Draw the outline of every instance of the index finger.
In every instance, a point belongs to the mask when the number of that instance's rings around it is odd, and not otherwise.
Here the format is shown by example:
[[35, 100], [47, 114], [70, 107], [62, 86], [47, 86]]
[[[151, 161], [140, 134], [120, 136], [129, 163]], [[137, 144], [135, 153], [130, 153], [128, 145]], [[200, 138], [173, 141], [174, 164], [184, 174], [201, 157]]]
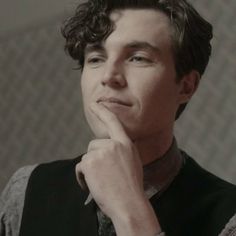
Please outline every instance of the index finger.
[[130, 141], [130, 139], [126, 133], [123, 126], [120, 121], [115, 114], [105, 107], [104, 105], [96, 103], [92, 103], [90, 107], [91, 109], [99, 119], [103, 122], [107, 129], [109, 135], [111, 139], [117, 140], [121, 142], [128, 141]]

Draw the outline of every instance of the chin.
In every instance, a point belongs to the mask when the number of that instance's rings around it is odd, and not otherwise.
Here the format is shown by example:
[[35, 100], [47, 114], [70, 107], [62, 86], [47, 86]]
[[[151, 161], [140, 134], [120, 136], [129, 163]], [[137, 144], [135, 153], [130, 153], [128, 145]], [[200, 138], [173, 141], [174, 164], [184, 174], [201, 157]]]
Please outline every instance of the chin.
[[[110, 136], [106, 126], [99, 120], [88, 113], [86, 115], [87, 123], [89, 124], [90, 128], [94, 135], [96, 139], [110, 139]], [[122, 124], [124, 128], [126, 133], [132, 141], [136, 139], [138, 128], [137, 130], [137, 125], [132, 124], [132, 122], [128, 122], [127, 120], [124, 121], [119, 117]]]
[[93, 135], [94, 133], [95, 138], [100, 139], [109, 139], [110, 137], [110, 136], [105, 126], [99, 122], [92, 122], [94, 123], [89, 122], [90, 130], [91, 128]]

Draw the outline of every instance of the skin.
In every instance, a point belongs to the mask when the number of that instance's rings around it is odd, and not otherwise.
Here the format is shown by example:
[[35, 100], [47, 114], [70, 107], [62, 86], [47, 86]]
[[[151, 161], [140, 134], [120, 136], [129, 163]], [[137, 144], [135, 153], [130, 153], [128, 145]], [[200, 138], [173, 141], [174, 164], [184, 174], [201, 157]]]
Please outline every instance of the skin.
[[79, 184], [83, 187], [82, 175], [92, 196], [102, 211], [112, 219], [118, 236], [141, 235], [154, 235], [162, 230], [158, 220], [143, 190], [143, 166], [162, 156], [169, 148], [173, 139], [173, 129], [175, 118], [175, 114], [180, 104], [187, 102], [195, 92], [199, 78], [198, 72], [194, 71], [183, 77], [181, 82], [176, 83], [176, 73], [171, 45], [170, 22], [166, 15], [156, 10], [145, 9], [141, 10], [129, 9], [111, 13], [111, 18], [115, 23], [115, 29], [104, 42], [94, 45], [88, 45], [85, 54], [85, 62], [82, 74], [81, 83], [85, 114], [89, 124], [96, 138], [90, 142], [87, 153], [83, 156], [82, 160], [76, 167], [76, 172]]

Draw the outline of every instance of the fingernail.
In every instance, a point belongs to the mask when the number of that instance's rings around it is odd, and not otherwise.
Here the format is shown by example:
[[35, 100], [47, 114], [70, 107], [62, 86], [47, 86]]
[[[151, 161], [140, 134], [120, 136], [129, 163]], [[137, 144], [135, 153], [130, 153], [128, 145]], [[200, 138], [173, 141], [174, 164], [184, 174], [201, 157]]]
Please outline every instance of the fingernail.
[[92, 200], [93, 199], [91, 194], [89, 194], [84, 204], [84, 205], [88, 205]]

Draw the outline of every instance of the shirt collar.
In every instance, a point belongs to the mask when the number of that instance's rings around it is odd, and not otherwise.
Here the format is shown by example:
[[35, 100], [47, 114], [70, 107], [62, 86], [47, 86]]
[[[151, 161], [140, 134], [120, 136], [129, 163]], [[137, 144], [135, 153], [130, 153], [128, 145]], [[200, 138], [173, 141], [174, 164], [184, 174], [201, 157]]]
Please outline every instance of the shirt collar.
[[172, 144], [166, 153], [161, 157], [157, 159], [151, 163], [145, 166], [144, 167], [144, 189], [146, 194], [149, 199], [156, 194], [160, 194], [168, 188], [168, 187], [177, 175], [179, 172], [183, 164], [183, 158], [181, 153], [179, 149], [178, 148], [176, 141], [174, 137]]

